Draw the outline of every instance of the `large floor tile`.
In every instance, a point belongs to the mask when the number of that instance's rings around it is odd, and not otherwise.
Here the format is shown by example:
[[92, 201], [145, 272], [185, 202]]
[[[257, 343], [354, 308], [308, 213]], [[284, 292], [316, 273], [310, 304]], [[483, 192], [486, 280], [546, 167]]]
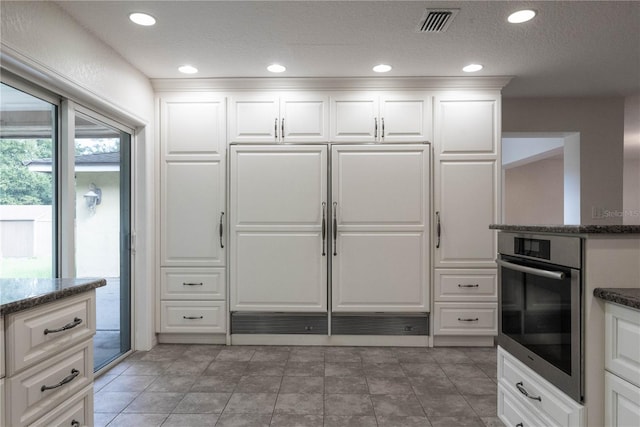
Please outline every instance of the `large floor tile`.
[[409, 377], [409, 380], [414, 390], [415, 394], [434, 394], [438, 395], [445, 394], [459, 394], [458, 390], [448, 377], [444, 376], [445, 377]]
[[351, 394], [368, 394], [368, 387], [364, 376], [348, 377], [350, 376], [340, 377], [335, 377], [329, 376], [325, 378], [325, 394], [340, 394], [344, 393]]
[[486, 427], [480, 418], [472, 417], [430, 417], [429, 419], [431, 423], [432, 427], [450, 427], [454, 426], [459, 427]]
[[262, 414], [271, 414], [273, 411], [275, 406], [277, 395], [276, 393], [239, 393], [235, 392], [231, 397], [228, 402], [224, 411], [226, 413], [239, 413]]
[[330, 416], [325, 415], [324, 420], [324, 427], [377, 427], [378, 425], [377, 421], [375, 416]]
[[107, 392], [121, 392], [143, 391], [148, 387], [158, 378], [157, 376], [143, 375], [121, 375], [114, 379], [101, 390]]
[[112, 413], [96, 413], [98, 412], [94, 413], [94, 427], [106, 427], [110, 421], [111, 422], [119, 413], [118, 412]]
[[464, 395], [497, 395], [497, 384], [492, 380], [487, 377], [485, 378], [452, 378], [451, 380], [455, 385], [459, 392]]
[[274, 414], [271, 420], [270, 427], [323, 427], [324, 423], [324, 419], [322, 415], [311, 415], [289, 414]]
[[220, 361], [216, 360], [210, 364], [203, 373], [203, 375], [212, 375], [229, 377], [234, 376], [243, 376], [247, 370], [248, 362], [228, 361]]
[[367, 376], [366, 379], [368, 385], [369, 393], [373, 395], [384, 394], [412, 394], [413, 390], [409, 379], [405, 377], [371, 377]]
[[189, 391], [198, 377], [196, 376], [182, 376], [165, 375], [157, 377], [147, 388], [146, 391], [153, 392], [178, 392], [185, 393]]
[[140, 427], [160, 427], [168, 416], [165, 414], [141, 414], [121, 413], [108, 424], [108, 427], [129, 427], [133, 426]]
[[377, 417], [378, 426], [381, 427], [430, 427], [431, 425], [427, 417], [423, 416], [385, 416], [381, 417]]
[[324, 393], [324, 383], [325, 379], [323, 376], [313, 377], [299, 377], [283, 376], [280, 388], [280, 393]]
[[404, 371], [399, 363], [363, 363], [363, 369], [365, 376], [382, 377], [405, 377], [406, 375]]
[[128, 413], [146, 413], [169, 414], [178, 404], [184, 396], [184, 393], [161, 392], [144, 392], [139, 395], [125, 408], [123, 412]]
[[162, 425], [162, 427], [214, 427], [218, 419], [218, 414], [170, 414]]
[[458, 394], [451, 395], [441, 394], [436, 395], [418, 395], [417, 397], [421, 404], [426, 414], [429, 419], [440, 417], [470, 417], [472, 418], [477, 416], [471, 407], [464, 398], [464, 397]]
[[324, 375], [328, 377], [344, 377], [363, 376], [364, 374], [361, 362], [325, 362], [325, 371]]
[[497, 394], [492, 394], [490, 395], [468, 395], [464, 397], [479, 417], [497, 417]]
[[325, 415], [375, 415], [370, 396], [367, 394], [325, 394]]
[[243, 376], [238, 382], [234, 392], [257, 393], [276, 393], [279, 391], [282, 379], [282, 376]]
[[280, 393], [277, 398], [274, 414], [300, 414], [323, 415], [324, 411], [324, 398], [323, 394]]
[[218, 418], [218, 422], [216, 423], [216, 427], [269, 427], [272, 418], [271, 414], [256, 414], [234, 413], [229, 413], [225, 412]]
[[94, 412], [99, 413], [119, 413], [135, 399], [141, 392], [108, 392], [103, 390], [94, 395]]
[[286, 376], [324, 376], [325, 367], [324, 362], [299, 362], [289, 360], [285, 367], [284, 374]]
[[208, 375], [197, 377], [191, 388], [191, 392], [223, 392], [232, 393], [235, 389], [238, 383], [242, 377], [238, 376], [231, 376]]
[[191, 392], [185, 394], [183, 399], [178, 404], [173, 411], [175, 413], [185, 414], [196, 413], [214, 413], [218, 414], [222, 412], [230, 398], [230, 393], [213, 393]]
[[398, 395], [391, 394], [387, 395], [378, 395], [370, 396], [374, 407], [375, 415], [378, 417], [403, 416], [426, 416], [420, 403], [413, 394], [403, 395]]

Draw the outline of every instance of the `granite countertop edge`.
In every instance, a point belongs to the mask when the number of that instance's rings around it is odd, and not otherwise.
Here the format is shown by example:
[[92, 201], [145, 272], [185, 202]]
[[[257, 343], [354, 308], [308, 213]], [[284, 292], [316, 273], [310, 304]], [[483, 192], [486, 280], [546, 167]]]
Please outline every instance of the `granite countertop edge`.
[[525, 232], [567, 233], [574, 234], [640, 234], [640, 225], [523, 225], [501, 224], [490, 224], [489, 229], [506, 231]]
[[640, 310], [640, 288], [595, 288], [593, 292], [594, 296], [604, 300], [604, 301], [611, 302], [631, 308]]
[[20, 311], [36, 307], [43, 304], [59, 300], [85, 292], [104, 286], [106, 286], [106, 279], [88, 279], [84, 283], [66, 287], [42, 294], [23, 298], [18, 300], [5, 303], [0, 306], [0, 317]]

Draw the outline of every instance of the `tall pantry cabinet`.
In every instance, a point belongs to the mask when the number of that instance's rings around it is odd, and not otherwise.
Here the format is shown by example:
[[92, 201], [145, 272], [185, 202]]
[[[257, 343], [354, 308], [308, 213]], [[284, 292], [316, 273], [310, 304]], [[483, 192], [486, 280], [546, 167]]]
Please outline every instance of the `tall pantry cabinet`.
[[[156, 327], [161, 342], [183, 341], [186, 334], [226, 333], [226, 285], [225, 272], [226, 260], [224, 227], [225, 223], [226, 102], [224, 97], [201, 93], [185, 95], [163, 94], [158, 95], [160, 132], [160, 198], [159, 225], [160, 291], [159, 306], [156, 312]], [[198, 340], [192, 335], [187, 339], [191, 342]]]
[[497, 332], [497, 273], [495, 261], [497, 250], [495, 233], [487, 228], [489, 224], [499, 222], [499, 187], [501, 168], [499, 161], [500, 137], [500, 99], [498, 93], [466, 93], [443, 93], [435, 97], [434, 154], [434, 307], [433, 316], [435, 345], [477, 344], [482, 345], [491, 345]]

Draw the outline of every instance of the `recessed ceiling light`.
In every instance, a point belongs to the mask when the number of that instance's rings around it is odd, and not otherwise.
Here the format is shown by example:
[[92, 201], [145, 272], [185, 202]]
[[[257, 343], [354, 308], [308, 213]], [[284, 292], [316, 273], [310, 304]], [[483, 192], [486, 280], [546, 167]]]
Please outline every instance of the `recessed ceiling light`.
[[384, 64], [379, 64], [375, 66], [372, 69], [374, 72], [381, 73], [389, 72], [392, 68], [390, 65]]
[[178, 69], [181, 73], [188, 74], [194, 74], [198, 72], [198, 69], [190, 65], [182, 65], [184, 66], [180, 66]]
[[285, 71], [286, 71], [286, 67], [279, 64], [272, 64], [267, 67], [267, 70], [273, 73], [281, 73]]
[[463, 66], [463, 71], [471, 73], [471, 72], [475, 72], [479, 71], [483, 69], [483, 65], [479, 64], [470, 64], [464, 67]]
[[151, 26], [155, 24], [156, 23], [156, 19], [152, 16], [144, 13], [132, 13], [129, 15], [129, 19], [133, 22], [139, 25], [144, 26]]
[[536, 16], [536, 11], [532, 10], [521, 10], [515, 12], [510, 15], [509, 16], [507, 20], [511, 23], [523, 23], [528, 21], [532, 19]]

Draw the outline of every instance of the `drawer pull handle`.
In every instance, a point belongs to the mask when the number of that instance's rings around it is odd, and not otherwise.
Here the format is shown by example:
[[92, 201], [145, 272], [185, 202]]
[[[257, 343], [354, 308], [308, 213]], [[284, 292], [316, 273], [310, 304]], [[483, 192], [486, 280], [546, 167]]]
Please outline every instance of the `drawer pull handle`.
[[41, 392], [45, 392], [44, 391], [58, 388], [67, 384], [74, 380], [80, 373], [81, 372], [75, 369], [71, 369], [71, 374], [63, 379], [57, 384], [52, 386], [48, 386], [44, 385], [41, 388]]
[[528, 393], [523, 384], [523, 382], [517, 382], [516, 385], [517, 389], [524, 395], [529, 398], [533, 400], [536, 400], [541, 402], [542, 400], [540, 396], [533, 396]]
[[71, 427], [80, 427], [80, 422], [74, 419], [73, 421], [72, 419], [71, 425], [70, 423]]
[[79, 325], [84, 321], [76, 316], [73, 321], [67, 324], [60, 328], [56, 329], [45, 329], [44, 331], [44, 335], [46, 335], [50, 333], [56, 333], [68, 330], [73, 328]]
[[198, 320], [203, 319], [203, 316], [183, 316], [183, 319], [190, 320]]
[[467, 322], [474, 322], [479, 321], [479, 318], [458, 318], [458, 321]]
[[479, 287], [479, 284], [458, 284], [458, 287], [461, 288], [475, 288]]
[[514, 427], [524, 427], [523, 423], [519, 423]]
[[183, 282], [183, 286], [203, 286], [203, 284], [202, 282], [198, 283], [192, 282]]

